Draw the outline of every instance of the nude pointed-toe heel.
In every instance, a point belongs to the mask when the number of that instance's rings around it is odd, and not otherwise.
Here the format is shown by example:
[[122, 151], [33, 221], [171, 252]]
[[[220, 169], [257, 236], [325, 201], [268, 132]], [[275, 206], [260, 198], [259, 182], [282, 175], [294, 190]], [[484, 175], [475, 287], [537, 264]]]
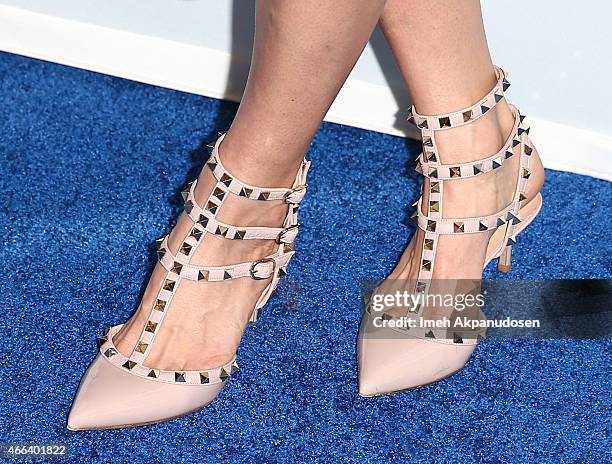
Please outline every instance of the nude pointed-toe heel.
[[[485, 267], [492, 259], [499, 258], [498, 269], [504, 273], [510, 270], [511, 251], [516, 242], [516, 237], [539, 213], [542, 203], [541, 193], [537, 193], [533, 198], [526, 198], [526, 188], [529, 180], [531, 160], [537, 153], [529, 137], [529, 128], [518, 110], [510, 105], [514, 118], [514, 125], [501, 150], [486, 158], [476, 161], [452, 165], [442, 164], [438, 153], [435, 134], [439, 131], [469, 124], [483, 116], [504, 98], [504, 93], [509, 86], [505, 71], [496, 67], [497, 82], [492, 90], [473, 106], [451, 113], [432, 116], [420, 115], [413, 106], [408, 119], [421, 129], [423, 149], [417, 160], [417, 171], [429, 179], [428, 201], [424, 204], [423, 196], [417, 201], [415, 216], [418, 226], [425, 233], [420, 255], [421, 263], [413, 293], [427, 295], [432, 281], [439, 235], [452, 234], [492, 233], [486, 251]], [[373, 328], [373, 314], [368, 306], [362, 319], [357, 346], [359, 394], [363, 396], [375, 396], [414, 388], [432, 383], [445, 378], [460, 370], [470, 357], [476, 346], [479, 337], [468, 337], [461, 333], [440, 329], [420, 330], [383, 327]], [[500, 168], [509, 157], [520, 156], [516, 187], [512, 203], [495, 214], [479, 217], [461, 218], [443, 218], [444, 188], [447, 182], [479, 176]], [[418, 307], [410, 317], [417, 318], [422, 315]]]
[[[165, 421], [180, 417], [203, 408], [216, 398], [230, 377], [238, 368], [235, 355], [224, 364], [212, 369], [171, 371], [159, 369], [146, 363], [158, 333], [163, 330], [163, 322], [172, 305], [173, 297], [183, 280], [214, 283], [234, 279], [270, 280], [252, 311], [251, 321], [255, 321], [259, 310], [264, 306], [277, 287], [280, 277], [286, 274], [287, 265], [294, 254], [294, 242], [298, 232], [297, 209], [306, 192], [306, 178], [310, 165], [305, 159], [297, 174], [292, 188], [273, 188], [252, 186], [239, 180], [225, 169], [219, 156], [219, 147], [224, 137], [222, 133], [214, 145], [207, 165], [217, 181], [205, 204], [199, 205], [195, 198], [196, 181], [183, 193], [186, 213], [194, 223], [176, 255], [169, 250], [167, 237], [158, 240], [158, 257], [166, 275], [137, 343], [128, 357], [120, 353], [112, 340], [122, 325], [112, 327], [99, 341], [99, 353], [83, 377], [68, 417], [67, 426], [70, 430], [105, 429], [143, 425]], [[206, 234], [213, 234], [224, 239], [237, 240], [273, 240], [277, 244], [275, 252], [259, 260], [213, 267], [199, 266], [191, 263], [191, 259]], [[246, 227], [222, 223], [216, 218], [226, 198], [233, 194], [254, 201], [283, 201], [289, 206], [282, 227]]]

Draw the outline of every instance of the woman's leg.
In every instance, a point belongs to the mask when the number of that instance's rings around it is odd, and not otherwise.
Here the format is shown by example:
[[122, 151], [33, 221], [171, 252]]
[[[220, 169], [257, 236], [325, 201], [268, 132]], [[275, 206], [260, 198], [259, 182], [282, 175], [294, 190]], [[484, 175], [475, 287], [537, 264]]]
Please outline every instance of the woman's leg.
[[[380, 23], [413, 98], [417, 112], [426, 115], [444, 114], [471, 106], [485, 96], [494, 86], [496, 78], [485, 34], [479, 0], [445, 1], [389, 0], [384, 9]], [[518, 156], [507, 160], [500, 169], [477, 177], [445, 183], [443, 213], [444, 217], [469, 217], [493, 214], [508, 205], [512, 200], [518, 171]], [[496, 153], [502, 146], [512, 128], [514, 120], [506, 100], [502, 100], [497, 106], [476, 121], [461, 127], [435, 132], [439, 155], [443, 165], [477, 160]], [[437, 250], [434, 278], [465, 279], [477, 279], [481, 277], [487, 244], [490, 234], [441, 235]], [[401, 278], [414, 278], [420, 266], [420, 247], [424, 234], [419, 230], [409, 245], [392, 277]], [[530, 199], [539, 191], [543, 178], [543, 170], [537, 156], [533, 160], [532, 174], [526, 194]], [[427, 204], [428, 181], [425, 180], [423, 205]]]
[[[244, 182], [259, 186], [290, 187], [309, 144], [322, 119], [360, 54], [380, 16], [385, 0], [307, 0], [301, 1], [261, 0], [257, 2], [256, 33], [252, 65], [246, 89], [237, 115], [220, 148], [220, 157], [230, 173]], [[163, 325], [145, 362], [147, 366], [175, 370], [204, 369], [221, 365], [231, 359], [237, 348], [248, 319], [258, 297], [269, 281], [244, 278], [222, 282], [198, 282], [183, 280], [175, 294]], [[273, 252], [275, 245], [269, 240], [230, 240], [206, 233], [192, 257], [192, 264], [213, 266], [257, 260]], [[282, 201], [253, 201], [229, 194], [216, 218], [222, 222], [244, 226], [280, 227], [288, 206]], [[146, 322], [166, 272], [157, 264], [138, 311], [115, 339], [120, 351], [127, 356], [135, 345]], [[193, 223], [184, 213], [170, 235], [169, 245], [172, 252], [176, 253]], [[205, 168], [200, 175], [196, 190], [196, 199], [200, 205], [208, 196], [214, 183], [210, 170]]]

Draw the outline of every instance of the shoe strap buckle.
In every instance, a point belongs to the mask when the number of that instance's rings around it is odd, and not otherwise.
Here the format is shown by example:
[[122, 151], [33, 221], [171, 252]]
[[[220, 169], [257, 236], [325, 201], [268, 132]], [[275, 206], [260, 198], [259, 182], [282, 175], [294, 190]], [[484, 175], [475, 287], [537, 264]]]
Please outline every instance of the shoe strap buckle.
[[285, 242], [284, 239], [285, 234], [289, 233], [295, 230], [296, 231], [295, 236], [299, 230], [300, 224], [296, 224], [285, 228], [280, 232], [275, 240], [277, 244], [287, 243], [291, 243], [294, 241], [295, 237], [294, 235], [293, 240], [288, 241], [290, 242]]
[[297, 194], [306, 190], [308, 186], [308, 184], [303, 184], [295, 187], [290, 190], [284, 195], [284, 199], [285, 203], [294, 205], [299, 204], [299, 203], [303, 197], [303, 193], [301, 196], [297, 201], [293, 201], [291, 198], [292, 195]]
[[[277, 266], [276, 260], [273, 258], [267, 257], [258, 260], [252, 263], [249, 272], [251, 277], [255, 280], [263, 280], [267, 279], [271, 277], [275, 274]], [[264, 264], [267, 263], [272, 263], [272, 272], [267, 276], [263, 277], [257, 275], [257, 271], [256, 267], [260, 264]]]

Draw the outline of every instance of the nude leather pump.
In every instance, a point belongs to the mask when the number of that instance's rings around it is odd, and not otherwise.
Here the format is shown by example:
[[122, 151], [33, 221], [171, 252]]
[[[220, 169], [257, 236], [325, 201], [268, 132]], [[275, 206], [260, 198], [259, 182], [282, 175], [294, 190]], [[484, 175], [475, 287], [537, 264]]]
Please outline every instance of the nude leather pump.
[[[252, 312], [251, 321], [256, 321], [258, 312], [266, 303], [276, 288], [280, 277], [286, 274], [287, 265], [294, 254], [293, 247], [298, 232], [297, 209], [306, 192], [306, 177], [311, 163], [305, 160], [301, 165], [291, 188], [271, 188], [248, 185], [229, 173], [222, 164], [218, 148], [226, 134], [222, 135], [211, 147], [212, 153], [207, 165], [217, 182], [205, 203], [198, 204], [194, 195], [197, 180], [183, 194], [186, 212], [193, 224], [175, 256], [170, 250], [167, 237], [158, 240], [158, 259], [167, 274], [152, 307], [139, 339], [129, 356], [125, 356], [114, 346], [113, 338], [123, 325], [112, 326], [99, 341], [99, 353], [83, 377], [68, 418], [67, 427], [72, 430], [106, 429], [151, 424], [180, 417], [203, 408], [215, 399], [237, 367], [235, 356], [215, 369], [188, 371], [167, 371], [148, 364], [147, 359], [158, 334], [162, 331], [165, 317], [172, 308], [173, 297], [183, 280], [214, 283], [235, 279], [269, 279], [269, 283], [261, 294]], [[207, 233], [229, 240], [274, 240], [277, 245], [275, 252], [257, 261], [229, 264], [224, 266], [208, 267], [192, 264], [191, 258]], [[254, 201], [282, 201], [286, 203], [288, 211], [281, 227], [246, 227], [222, 223], [216, 217], [230, 194]]]
[[[495, 66], [497, 81], [492, 90], [472, 106], [452, 113], [430, 116], [420, 115], [414, 106], [409, 111], [409, 120], [421, 130], [423, 150], [417, 159], [417, 171], [429, 179], [428, 199], [424, 204], [423, 195], [416, 204], [415, 218], [419, 228], [425, 233], [420, 253], [420, 269], [414, 285], [413, 294], [427, 295], [432, 282], [439, 236], [447, 234], [465, 234], [492, 233], [486, 254], [485, 267], [492, 259], [499, 258], [498, 269], [504, 273], [510, 270], [511, 251], [517, 236], [537, 216], [542, 204], [541, 193], [529, 200], [525, 194], [530, 175], [530, 165], [538, 155], [529, 136], [529, 128], [518, 110], [510, 105], [514, 118], [514, 125], [502, 148], [498, 152], [478, 161], [449, 165], [441, 163], [436, 144], [436, 133], [469, 124], [483, 116], [505, 98], [504, 93], [510, 85], [503, 70]], [[446, 329], [400, 328], [374, 324], [374, 315], [369, 304], [362, 319], [357, 345], [359, 394], [363, 396], [376, 396], [420, 387], [448, 377], [463, 368], [477, 345], [478, 336], [472, 337]], [[499, 168], [511, 157], [519, 157], [519, 170], [513, 199], [506, 207], [494, 214], [480, 217], [450, 218], [443, 216], [444, 190], [445, 183], [483, 175]], [[422, 315], [423, 307], [413, 307], [409, 316], [415, 319]]]

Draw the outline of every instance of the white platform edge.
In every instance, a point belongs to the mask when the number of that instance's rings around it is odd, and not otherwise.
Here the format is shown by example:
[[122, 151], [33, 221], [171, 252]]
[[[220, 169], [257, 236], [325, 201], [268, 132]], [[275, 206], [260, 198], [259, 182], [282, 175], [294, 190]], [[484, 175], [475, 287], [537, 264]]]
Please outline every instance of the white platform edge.
[[[237, 101], [240, 97], [239, 91], [226, 84], [231, 62], [230, 54], [221, 51], [71, 20], [0, 5], [0, 50], [146, 83], [211, 97]], [[602, 134], [543, 120], [528, 118], [535, 143], [547, 168], [591, 176], [612, 181], [612, 137]], [[396, 128], [400, 111], [390, 88], [349, 78], [324, 120], [405, 137], [405, 132]], [[233, 63], [240, 71], [246, 73], [247, 63]], [[413, 130], [408, 136], [416, 136]]]

